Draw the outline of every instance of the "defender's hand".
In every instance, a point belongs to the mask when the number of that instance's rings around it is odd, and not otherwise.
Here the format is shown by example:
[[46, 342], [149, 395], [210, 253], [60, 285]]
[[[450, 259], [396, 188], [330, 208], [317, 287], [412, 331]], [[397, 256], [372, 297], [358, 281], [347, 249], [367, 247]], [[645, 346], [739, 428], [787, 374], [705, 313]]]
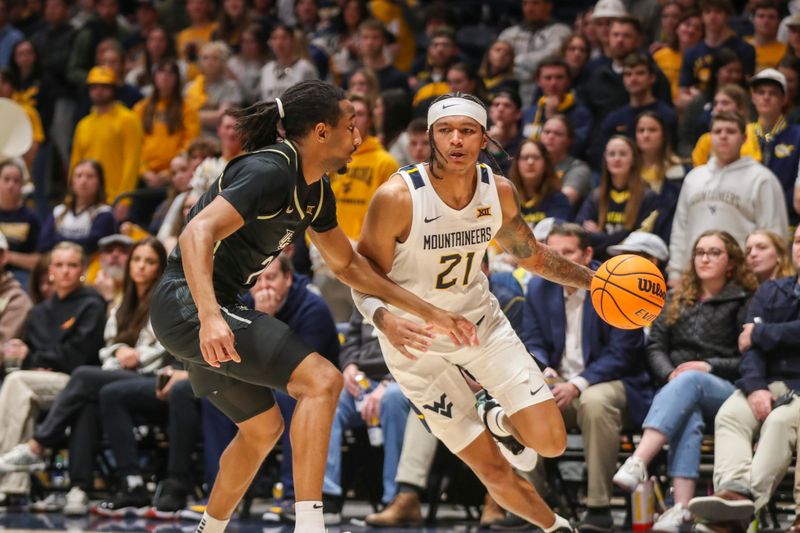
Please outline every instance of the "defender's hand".
[[220, 363], [229, 361], [240, 362], [241, 358], [236, 351], [234, 345], [234, 336], [230, 328], [220, 314], [212, 315], [201, 321], [199, 336], [201, 352], [205, 361], [212, 367], [220, 367]]
[[415, 360], [418, 358], [409, 352], [408, 347], [418, 351], [425, 352], [431, 344], [433, 325], [428, 325], [418, 324], [397, 316], [383, 308], [376, 313], [375, 320], [376, 326], [387, 338], [394, 347], [409, 359]]
[[457, 347], [466, 346], [478, 346], [477, 330], [476, 325], [461, 315], [437, 309], [432, 316], [428, 318], [427, 322], [437, 331], [445, 334], [449, 336]]

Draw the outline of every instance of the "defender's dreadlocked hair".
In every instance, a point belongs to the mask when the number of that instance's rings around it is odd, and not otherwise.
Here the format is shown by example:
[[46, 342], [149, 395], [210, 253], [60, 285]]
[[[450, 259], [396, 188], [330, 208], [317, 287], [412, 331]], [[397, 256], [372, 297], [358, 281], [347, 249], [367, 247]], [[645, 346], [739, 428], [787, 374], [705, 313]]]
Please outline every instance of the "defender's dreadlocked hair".
[[259, 102], [231, 114], [237, 119], [237, 130], [241, 136], [244, 151], [253, 151], [276, 143], [280, 135], [278, 130], [280, 122], [285, 139], [298, 140], [321, 122], [334, 126], [341, 117], [340, 101], [346, 99], [344, 91], [326, 82], [315, 80], [310, 80], [296, 84], [289, 88], [279, 97], [284, 111], [284, 119], [280, 118], [277, 105], [274, 100]]
[[[432, 124], [428, 124], [428, 134], [431, 151], [428, 162], [430, 174], [437, 179], [443, 179], [437, 174], [436, 170], [444, 166], [443, 160], [444, 156], [438, 148], [434, 140]], [[477, 97], [471, 94], [456, 92], [452, 92], [437, 97], [430, 105], [448, 98], [457, 97], [465, 99], [476, 103], [485, 108], [485, 104]], [[502, 173], [501, 167], [495, 157], [485, 148], [480, 151], [487, 156], [491, 165], [493, 172], [498, 173]], [[486, 136], [487, 140], [496, 146], [507, 157], [511, 158], [498, 141], [489, 136], [483, 125], [481, 125], [482, 133]]]

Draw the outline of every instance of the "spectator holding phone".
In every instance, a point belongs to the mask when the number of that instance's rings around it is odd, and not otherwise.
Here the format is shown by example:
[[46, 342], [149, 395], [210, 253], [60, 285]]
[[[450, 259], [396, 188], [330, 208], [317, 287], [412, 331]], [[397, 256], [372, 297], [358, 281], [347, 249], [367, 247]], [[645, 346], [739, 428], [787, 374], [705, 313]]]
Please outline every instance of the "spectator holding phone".
[[[800, 401], [793, 401], [793, 391], [800, 387], [800, 290], [800, 228], [796, 228], [793, 239], [792, 258], [795, 275], [765, 282], [755, 293], [748, 310], [746, 322], [739, 337], [739, 348], [743, 355], [740, 368], [741, 378], [736, 383], [738, 389], [721, 407], [715, 420], [715, 441], [725, 445], [716, 447], [714, 457], [714, 495], [690, 500], [689, 510], [699, 518], [711, 523], [738, 521], [746, 523], [754, 512], [766, 506], [772, 494], [788, 468], [793, 455], [800, 416]], [[752, 440], [761, 431], [756, 452], [752, 453]]]

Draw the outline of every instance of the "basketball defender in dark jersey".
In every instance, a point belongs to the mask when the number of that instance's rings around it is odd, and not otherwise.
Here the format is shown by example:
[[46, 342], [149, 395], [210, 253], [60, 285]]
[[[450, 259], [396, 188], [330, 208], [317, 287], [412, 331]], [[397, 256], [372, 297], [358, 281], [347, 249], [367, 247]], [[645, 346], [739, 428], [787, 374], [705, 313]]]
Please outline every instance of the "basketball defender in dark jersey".
[[[291, 426], [295, 483], [296, 532], [324, 533], [321, 494], [330, 429], [342, 384], [342, 376], [334, 366], [295, 337], [285, 324], [266, 314], [245, 308], [238, 299], [286, 245], [306, 230], [332, 270], [344, 282], [361, 291], [370, 293], [422, 318], [460, 344], [475, 344], [475, 325], [460, 316], [431, 306], [376, 272], [364, 258], [353, 250], [351, 243], [337, 226], [335, 200], [325, 174], [345, 166], [362, 137], [354, 126], [354, 109], [342, 91], [325, 82], [311, 81], [295, 85], [276, 101], [256, 104], [238, 114], [239, 126], [248, 153], [231, 161], [191, 211], [188, 223], [168, 263], [167, 270], [153, 297], [151, 316], [155, 333], [166, 349], [186, 364], [195, 393], [207, 398], [237, 424], [239, 432], [221, 457], [219, 473], [198, 531], [221, 533], [262, 462], [283, 431], [283, 422], [273, 399], [272, 389], [283, 390], [298, 401]], [[277, 143], [280, 128], [284, 142]]]

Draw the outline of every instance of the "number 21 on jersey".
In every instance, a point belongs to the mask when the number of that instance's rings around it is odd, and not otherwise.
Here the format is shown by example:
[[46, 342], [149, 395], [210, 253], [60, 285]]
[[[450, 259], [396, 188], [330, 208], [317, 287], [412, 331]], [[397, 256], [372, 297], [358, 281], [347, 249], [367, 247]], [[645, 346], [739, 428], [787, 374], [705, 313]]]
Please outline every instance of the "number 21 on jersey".
[[[453, 287], [461, 279], [462, 285], [467, 286], [470, 273], [473, 263], [475, 252], [470, 252], [465, 255], [459, 254], [452, 254], [443, 256], [439, 259], [441, 264], [446, 265], [444, 270], [437, 276], [436, 285], [436, 289], [447, 289]], [[464, 269], [463, 278], [460, 275], [460, 271], [453, 272], [461, 263], [465, 256], [466, 258]]]

